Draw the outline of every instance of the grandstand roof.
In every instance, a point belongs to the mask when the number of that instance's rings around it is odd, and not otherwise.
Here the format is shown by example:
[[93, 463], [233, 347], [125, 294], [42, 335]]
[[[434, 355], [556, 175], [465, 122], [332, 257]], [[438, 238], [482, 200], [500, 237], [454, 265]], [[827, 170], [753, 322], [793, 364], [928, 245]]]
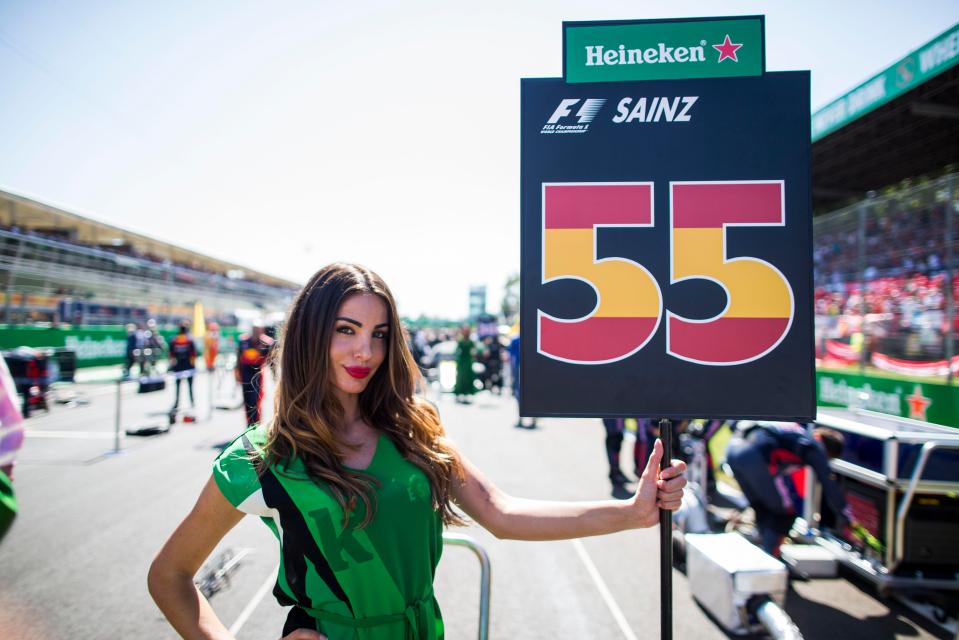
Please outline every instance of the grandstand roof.
[[298, 289], [301, 284], [252, 270], [244, 266], [214, 258], [140, 234], [88, 218], [12, 193], [0, 191], [0, 225], [38, 233], [77, 243], [103, 248], [120, 253], [129, 253], [175, 263], [210, 272], [226, 274], [233, 272], [243, 272], [242, 278], [277, 287]]
[[959, 161], [959, 23], [813, 114], [812, 119], [812, 190], [814, 211], [821, 213], [862, 198], [870, 190], [878, 191], [907, 179], [943, 174]]

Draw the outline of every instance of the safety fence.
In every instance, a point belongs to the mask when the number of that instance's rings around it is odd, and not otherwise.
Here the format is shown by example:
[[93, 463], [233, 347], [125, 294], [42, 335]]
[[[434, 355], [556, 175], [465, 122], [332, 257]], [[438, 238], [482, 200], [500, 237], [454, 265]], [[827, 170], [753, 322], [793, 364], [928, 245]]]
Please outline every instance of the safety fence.
[[954, 337], [957, 323], [955, 298], [959, 290], [959, 277], [954, 269], [957, 250], [957, 174], [950, 174], [929, 182], [885, 195], [873, 196], [838, 211], [814, 219], [814, 291], [817, 359], [822, 367], [951, 383], [959, 368]]

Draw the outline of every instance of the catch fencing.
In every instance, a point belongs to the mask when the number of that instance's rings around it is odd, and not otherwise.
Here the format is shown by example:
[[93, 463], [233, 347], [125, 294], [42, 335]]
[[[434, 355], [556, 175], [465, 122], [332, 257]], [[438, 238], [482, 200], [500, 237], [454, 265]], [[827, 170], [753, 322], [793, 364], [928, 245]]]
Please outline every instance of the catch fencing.
[[843, 366], [864, 371], [881, 371], [950, 382], [959, 369], [959, 358], [956, 354], [956, 296], [959, 292], [959, 278], [956, 273], [957, 235], [956, 223], [958, 174], [950, 174], [926, 183], [879, 196], [872, 194], [863, 201], [814, 219], [814, 293], [817, 360], [824, 366]]

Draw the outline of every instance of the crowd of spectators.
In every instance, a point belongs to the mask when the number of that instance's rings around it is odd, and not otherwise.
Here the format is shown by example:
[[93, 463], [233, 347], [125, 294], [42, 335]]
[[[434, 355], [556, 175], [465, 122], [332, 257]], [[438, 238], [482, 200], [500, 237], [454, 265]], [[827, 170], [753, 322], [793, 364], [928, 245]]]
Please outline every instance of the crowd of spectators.
[[[42, 265], [45, 271], [54, 265], [65, 271], [80, 269], [85, 271], [102, 273], [105, 278], [138, 281], [150, 281], [199, 289], [200, 296], [204, 290], [225, 293], [253, 300], [267, 300], [295, 294], [295, 289], [278, 287], [251, 274], [217, 271], [196, 261], [186, 264], [137, 250], [129, 244], [96, 245], [77, 241], [65, 230], [24, 228], [0, 225], [0, 230], [3, 234], [0, 244], [0, 263], [14, 268]], [[94, 310], [96, 300], [89, 299], [89, 288], [65, 282], [48, 282], [54, 300], [11, 311], [11, 319], [1, 318], [5, 322], [29, 323], [49, 321], [56, 316], [56, 300], [73, 299], [87, 301]], [[115, 324], [110, 318], [99, 321], [91, 316], [88, 322]], [[112, 303], [103, 303], [100, 307], [109, 311]], [[130, 313], [117, 312], [121, 317]], [[120, 318], [124, 322], [133, 318]]]
[[113, 256], [124, 256], [127, 260], [118, 262], [117, 267], [133, 271], [140, 269], [155, 271], [161, 270], [171, 273], [174, 280], [184, 283], [226, 287], [232, 289], [246, 285], [272, 287], [276, 285], [260, 281], [257, 277], [244, 274], [241, 278], [209, 267], [198, 261], [192, 261], [188, 264], [171, 260], [152, 253], [139, 251], [132, 245], [127, 243], [115, 244], [88, 244], [72, 238], [66, 230], [24, 228], [0, 225], [0, 229], [22, 237], [39, 238], [77, 249], [98, 252], [104, 252]]
[[[864, 230], [864, 250], [861, 260], [858, 218], [855, 212], [818, 221], [814, 228], [814, 295], [817, 330], [820, 338], [848, 340], [857, 332], [863, 333], [866, 348], [890, 356], [909, 359], [938, 359], [944, 356], [945, 335], [949, 328], [959, 329], [955, 316], [950, 324], [946, 311], [947, 266], [945, 204], [916, 208], [895, 207], [867, 214]], [[959, 295], [959, 277], [954, 276], [951, 284], [954, 296]]]

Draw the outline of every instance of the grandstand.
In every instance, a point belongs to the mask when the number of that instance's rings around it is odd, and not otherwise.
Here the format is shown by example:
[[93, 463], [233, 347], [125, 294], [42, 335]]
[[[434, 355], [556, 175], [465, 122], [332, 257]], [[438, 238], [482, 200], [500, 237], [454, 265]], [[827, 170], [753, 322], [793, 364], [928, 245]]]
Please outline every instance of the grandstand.
[[[900, 395], [903, 415], [959, 426], [959, 396], [951, 386], [959, 367], [955, 346], [956, 308], [959, 281], [954, 262], [959, 242], [956, 218], [959, 206], [959, 25], [955, 25], [812, 115], [812, 188], [814, 212], [814, 290], [820, 404], [855, 404], [860, 396], [868, 406], [869, 396]], [[849, 391], [843, 403], [835, 393], [824, 399], [822, 389], [839, 390], [839, 380]], [[837, 378], [838, 372], [856, 372], [857, 378]]]
[[940, 176], [959, 159], [959, 24], [949, 29], [814, 113], [812, 117], [812, 186], [814, 211], [821, 213], [832, 211], [865, 197], [868, 192], [881, 190], [926, 176]]
[[285, 309], [300, 285], [93, 220], [11, 193], [0, 191], [0, 321], [10, 326], [41, 323], [87, 325], [114, 325], [154, 318], [163, 326], [193, 317], [193, 304], [202, 302], [207, 318], [235, 326], [238, 310], [266, 313]]

